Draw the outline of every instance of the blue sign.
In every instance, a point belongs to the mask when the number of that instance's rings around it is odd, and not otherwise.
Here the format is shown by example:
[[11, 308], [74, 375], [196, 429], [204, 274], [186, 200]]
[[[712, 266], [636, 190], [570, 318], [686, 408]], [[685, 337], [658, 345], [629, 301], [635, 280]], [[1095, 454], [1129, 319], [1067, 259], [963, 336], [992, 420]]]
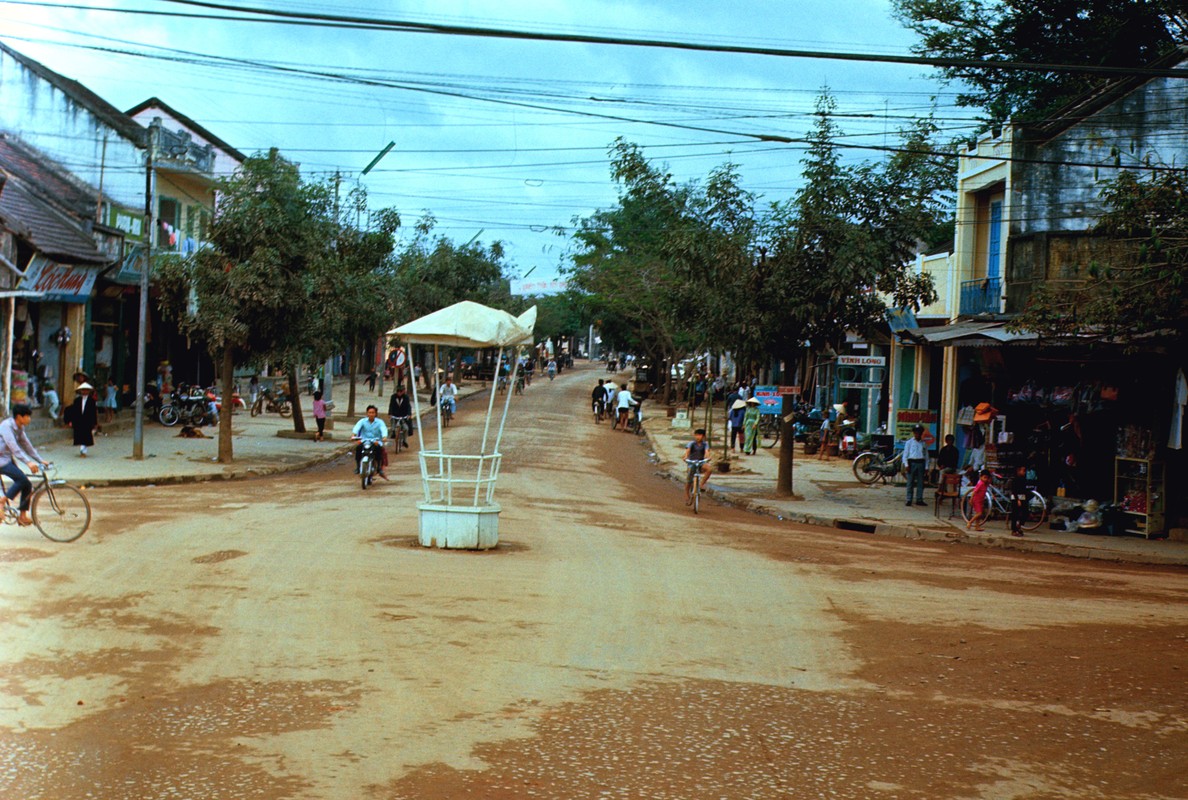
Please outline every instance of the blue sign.
[[760, 414], [774, 415], [778, 415], [782, 413], [782, 397], [779, 393], [779, 386], [756, 386], [754, 392], [754, 396], [760, 403], [759, 408]]

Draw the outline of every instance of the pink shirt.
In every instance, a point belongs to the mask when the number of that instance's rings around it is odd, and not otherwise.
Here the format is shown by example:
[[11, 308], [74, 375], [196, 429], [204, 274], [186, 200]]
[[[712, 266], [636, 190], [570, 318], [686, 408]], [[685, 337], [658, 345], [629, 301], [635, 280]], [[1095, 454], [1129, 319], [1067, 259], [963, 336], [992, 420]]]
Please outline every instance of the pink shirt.
[[315, 419], [322, 419], [326, 418], [326, 405], [324, 400], [314, 400], [312, 404], [312, 413]]

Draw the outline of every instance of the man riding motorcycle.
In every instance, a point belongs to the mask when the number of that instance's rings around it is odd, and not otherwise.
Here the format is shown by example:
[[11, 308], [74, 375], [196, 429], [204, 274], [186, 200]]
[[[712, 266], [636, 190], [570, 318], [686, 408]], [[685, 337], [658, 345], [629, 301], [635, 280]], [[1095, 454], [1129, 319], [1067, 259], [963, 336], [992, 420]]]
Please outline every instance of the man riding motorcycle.
[[383, 421], [378, 419], [378, 408], [373, 405], [369, 405], [366, 410], [366, 417], [358, 421], [353, 428], [351, 440], [358, 443], [355, 449], [356, 475], [359, 471], [365, 445], [378, 445], [379, 449], [382, 454], [381, 467], [378, 473], [380, 477], [388, 480], [383, 468], [386, 464], [386, 450], [384, 450], [384, 444], [388, 434], [387, 428]]

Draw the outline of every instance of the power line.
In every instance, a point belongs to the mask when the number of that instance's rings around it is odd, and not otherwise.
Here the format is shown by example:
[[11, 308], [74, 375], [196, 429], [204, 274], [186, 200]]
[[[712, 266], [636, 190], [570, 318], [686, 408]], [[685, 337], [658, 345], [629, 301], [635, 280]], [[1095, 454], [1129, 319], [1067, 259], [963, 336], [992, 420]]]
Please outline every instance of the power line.
[[268, 22], [287, 25], [310, 26], [547, 42], [669, 49], [695, 52], [913, 65], [946, 68], [994, 69], [1048, 73], [1088, 74], [1103, 77], [1188, 78], [1188, 69], [1067, 64], [1002, 60], [969, 59], [744, 46], [740, 45], [710, 44], [660, 39], [614, 37], [427, 23], [370, 17], [287, 11], [237, 6], [200, 0], [160, 0], [166, 3], [226, 12], [233, 15], [200, 14], [48, 3], [31, 0], [0, 0], [10, 4], [76, 10], [251, 23]]

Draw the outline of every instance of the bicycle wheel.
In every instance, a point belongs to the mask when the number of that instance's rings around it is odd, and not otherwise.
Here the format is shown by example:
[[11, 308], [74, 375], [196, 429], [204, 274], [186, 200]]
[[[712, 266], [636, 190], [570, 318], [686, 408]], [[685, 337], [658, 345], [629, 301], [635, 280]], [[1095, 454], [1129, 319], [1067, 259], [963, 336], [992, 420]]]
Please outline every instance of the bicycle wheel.
[[277, 410], [281, 417], [289, 417], [293, 412], [291, 401], [285, 400], [278, 403]]
[[87, 499], [80, 489], [65, 483], [58, 483], [37, 490], [32, 498], [31, 513], [34, 524], [47, 539], [63, 543], [75, 541], [85, 533], [91, 521], [91, 509]]
[[256, 400], [252, 405], [250, 409], [250, 416], [255, 417], [261, 414], [263, 410], [263, 398], [261, 397]]
[[780, 438], [780, 430], [779, 419], [768, 416], [765, 416], [761, 422], [760, 427], [760, 433], [762, 441], [762, 446], [767, 449], [773, 448]]
[[857, 480], [864, 484], [872, 484], [877, 481], [882, 474], [883, 458], [876, 453], [868, 452], [857, 456], [853, 462], [852, 470]]
[[161, 423], [166, 426], [174, 426], [179, 420], [179, 414], [176, 408], [172, 405], [164, 405], [160, 410], [158, 414], [158, 418]]
[[393, 450], [394, 454], [398, 454], [402, 446], [403, 432], [402, 428], [398, 422], [393, 428]]
[[1038, 491], [1032, 490], [1028, 496], [1027, 515], [1026, 519], [1021, 526], [1025, 531], [1032, 531], [1040, 527], [1047, 517], [1047, 507], [1046, 500]]
[[360, 464], [360, 472], [361, 486], [362, 490], [366, 490], [370, 484], [372, 479], [371, 472], [373, 462], [370, 456], [365, 455]]
[[692, 506], [695, 514], [699, 514], [699, 508], [701, 489], [701, 484], [700, 473], [694, 477], [692, 489], [693, 493], [693, 501]]

